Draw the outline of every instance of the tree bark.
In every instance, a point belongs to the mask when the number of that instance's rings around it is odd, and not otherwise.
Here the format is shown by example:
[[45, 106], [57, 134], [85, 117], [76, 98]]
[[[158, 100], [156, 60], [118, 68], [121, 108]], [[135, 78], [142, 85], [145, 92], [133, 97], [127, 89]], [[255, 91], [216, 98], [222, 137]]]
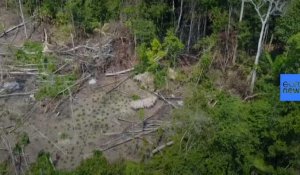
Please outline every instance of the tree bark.
[[178, 19], [177, 26], [175, 32], [176, 34], [178, 32], [180, 25], [182, 16], [183, 8], [183, 0], [181, 0], [180, 5], [180, 11]]
[[263, 22], [262, 25], [259, 39], [258, 44], [257, 51], [255, 59], [253, 71], [252, 76], [250, 88], [250, 93], [252, 94], [254, 90], [254, 87], [256, 79], [257, 73], [257, 69], [259, 61], [259, 59], [261, 55], [263, 48], [262, 49], [263, 45], [263, 40], [265, 31], [266, 23], [267, 22]]
[[230, 56], [229, 40], [230, 40], [229, 34], [230, 36], [231, 21], [232, 10], [232, 6], [230, 4], [228, 15], [228, 23], [226, 35], [226, 54], [227, 58], [225, 60], [224, 68], [223, 68], [225, 71], [228, 62], [230, 58], [231, 54]]
[[202, 17], [203, 16], [199, 15], [197, 27], [197, 41], [201, 36], [200, 32], [201, 26], [201, 21]]
[[203, 34], [202, 36], [205, 36], [206, 35], [207, 21], [207, 9], [205, 12], [204, 21]]
[[[278, 11], [282, 10], [284, 4], [278, 6], [280, 2], [281, 1], [273, 2], [275, 1], [269, 1], [267, 13], [266, 11], [265, 15], [262, 15], [260, 11], [260, 7], [259, 6], [255, 4], [253, 0], [249, 1], [253, 4], [256, 11], [261, 21], [262, 26], [261, 27], [260, 35], [255, 59], [254, 66], [252, 73], [250, 88], [250, 93], [253, 94], [254, 90], [255, 83], [257, 75], [257, 71], [259, 60], [260, 57], [263, 50], [263, 42], [266, 31], [266, 27], [269, 20], [271, 14], [275, 12], [275, 10], [279, 10]], [[275, 3], [275, 6], [273, 6], [274, 4]]]
[[192, 6], [192, 13], [191, 11], [192, 14], [190, 22], [189, 30], [189, 34], [187, 46], [187, 52], [191, 51], [190, 50], [191, 41], [193, 28], [194, 22], [194, 10], [195, 6], [196, 5], [192, 4], [193, 8]]
[[[235, 65], [236, 61], [238, 46], [238, 37], [236, 37], [236, 41], [234, 50], [233, 55], [232, 64]], [[241, 23], [243, 19], [244, 10], [245, 0], [242, 0], [241, 5], [241, 7], [239, 19], [239, 23]]]
[[21, 0], [19, 0], [19, 6], [22, 20], [22, 22], [24, 25], [24, 31], [26, 39], [28, 38], [26, 24], [24, 18], [24, 16], [22, 8], [22, 4]]
[[183, 7], [183, 0], [181, 0], [180, 13], [178, 20], [177, 26], [175, 32], [176, 33], [177, 33], [180, 27], [181, 19], [182, 19]]
[[240, 13], [239, 22], [242, 22], [243, 19], [244, 9], [245, 0], [242, 0], [241, 8]]

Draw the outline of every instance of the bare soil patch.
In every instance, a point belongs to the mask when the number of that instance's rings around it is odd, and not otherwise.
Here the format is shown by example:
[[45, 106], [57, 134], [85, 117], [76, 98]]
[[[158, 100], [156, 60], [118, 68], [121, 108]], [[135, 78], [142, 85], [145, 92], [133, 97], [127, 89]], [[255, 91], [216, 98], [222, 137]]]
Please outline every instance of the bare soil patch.
[[[92, 155], [93, 150], [102, 150], [110, 161], [122, 159], [128, 159], [137, 161], [149, 157], [153, 149], [168, 140], [161, 135], [168, 130], [170, 123], [170, 118], [169, 114], [171, 107], [161, 100], [157, 101], [153, 107], [139, 111], [133, 110], [129, 104], [134, 100], [133, 96], [143, 98], [153, 95], [149, 92], [140, 88], [138, 84], [130, 78], [121, 84], [117, 84], [128, 77], [130, 73], [117, 76], [106, 77], [104, 72], [115, 72], [130, 68], [135, 65], [135, 57], [132, 43], [127, 35], [113, 40], [111, 46], [112, 50], [108, 60], [107, 55], [103, 55], [92, 64], [84, 56], [76, 57], [77, 61], [81, 61], [86, 71], [92, 76], [80, 86], [76, 91], [55, 100], [49, 100], [37, 101], [29, 95], [19, 95], [0, 98], [0, 162], [12, 159], [7, 142], [13, 150], [21, 134], [25, 133], [29, 136], [30, 142], [25, 148], [21, 161], [15, 161], [16, 166], [27, 168], [22, 162], [25, 158], [29, 163], [34, 162], [40, 151], [49, 152], [56, 167], [60, 169], [70, 169], [75, 167], [84, 159]], [[22, 88], [12, 93], [20, 93], [31, 92], [38, 88], [35, 76], [21, 75], [15, 76], [2, 72], [0, 83], [22, 80]], [[9, 45], [20, 46], [24, 43], [25, 39], [22, 27], [0, 39], [0, 53], [10, 53]], [[13, 26], [21, 22], [17, 15], [10, 11], [3, 11], [1, 6], [0, 15], [0, 22], [4, 22], [6, 26]], [[44, 38], [44, 26], [37, 26], [33, 23], [27, 23], [32, 39], [42, 42]], [[86, 41], [76, 41], [76, 45], [96, 45], [103, 48], [111, 36], [100, 36]], [[14, 57], [10, 55], [6, 56], [0, 55], [0, 62], [2, 66]], [[88, 84], [91, 79], [97, 80], [95, 84]], [[67, 55], [68, 59], [76, 59], [71, 55]], [[90, 54], [82, 50], [79, 54]], [[106, 60], [105, 67], [99, 66]], [[65, 69], [72, 69], [71, 65]], [[160, 130], [165, 132], [156, 132]]]

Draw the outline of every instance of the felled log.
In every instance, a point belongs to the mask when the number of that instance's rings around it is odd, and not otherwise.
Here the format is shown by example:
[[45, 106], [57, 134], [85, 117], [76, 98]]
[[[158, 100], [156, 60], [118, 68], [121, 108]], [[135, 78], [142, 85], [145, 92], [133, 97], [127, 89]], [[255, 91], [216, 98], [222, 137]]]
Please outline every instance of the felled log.
[[130, 72], [134, 70], [134, 68], [129, 68], [131, 69], [127, 69], [122, 71], [111, 73], [106, 73], [105, 76], [116, 76], [122, 74], [124, 74]]
[[13, 31], [18, 28], [25, 26], [25, 24], [29, 22], [30, 21], [26, 21], [24, 22], [23, 22], [17, 25], [12, 27], [0, 34], [0, 38], [9, 33]]
[[157, 153], [159, 152], [168, 146], [170, 146], [174, 144], [174, 143], [175, 142], [171, 141], [167, 143], [158, 147], [151, 152], [151, 156], [152, 156]]

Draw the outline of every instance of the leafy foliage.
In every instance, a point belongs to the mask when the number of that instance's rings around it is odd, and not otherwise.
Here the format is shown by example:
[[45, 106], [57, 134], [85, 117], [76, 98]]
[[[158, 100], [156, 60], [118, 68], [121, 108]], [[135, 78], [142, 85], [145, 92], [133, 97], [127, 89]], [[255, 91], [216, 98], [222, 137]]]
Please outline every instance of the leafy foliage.
[[140, 64], [135, 68], [139, 72], [143, 72], [148, 71], [154, 74], [155, 77], [154, 82], [156, 87], [160, 88], [164, 87], [166, 81], [167, 73], [167, 66], [169, 65], [164, 65], [160, 62], [165, 58], [166, 58], [175, 66], [179, 55], [183, 50], [184, 46], [171, 30], [170, 29], [162, 44], [157, 38], [153, 39], [151, 43], [151, 47], [147, 48], [146, 44], [144, 43], [138, 47], [138, 52], [140, 60]]
[[151, 20], [139, 19], [133, 19], [133, 20], [128, 22], [128, 26], [132, 29], [133, 33], [136, 38], [136, 39], [139, 43], [143, 43], [143, 42], [147, 43], [151, 41], [156, 35], [156, 27], [152, 21]]
[[[99, 25], [104, 23], [108, 21], [113, 16], [112, 12], [108, 11], [107, 5], [109, 2], [102, 0], [88, 0], [84, 1], [76, 0], [72, 0], [67, 2], [66, 7], [67, 11], [71, 12], [72, 15], [77, 26], [83, 29], [87, 32], [92, 32], [94, 28], [99, 27]], [[111, 10], [114, 10], [114, 7], [110, 7]]]
[[[56, 171], [50, 161], [48, 154], [42, 153], [31, 169], [32, 174], [69, 174], [187, 174], [293, 174], [297, 174], [300, 168], [300, 108], [298, 103], [282, 103], [278, 101], [279, 91], [277, 86], [279, 73], [299, 73], [300, 33], [299, 0], [291, 0], [287, 10], [282, 17], [273, 15], [267, 27], [268, 32], [264, 39], [265, 43], [272, 41], [262, 56], [261, 63], [258, 69], [259, 77], [257, 87], [258, 93], [254, 100], [247, 101], [215, 86], [217, 84], [223, 88], [222, 83], [213, 81], [210, 72], [219, 72], [211, 67], [217, 53], [222, 59], [222, 54], [226, 55], [230, 52], [228, 45], [235, 44], [234, 37], [238, 35], [238, 47], [236, 51], [239, 65], [232, 65], [229, 70], [237, 72], [237, 67], [243, 67], [245, 72], [253, 66], [249, 64], [257, 48], [256, 44], [260, 29], [260, 23], [255, 12], [247, 0], [245, 5], [243, 21], [239, 21], [240, 1], [234, 0], [227, 1], [217, 0], [209, 0], [185, 1], [181, 10], [181, 1], [152, 0], [130, 1], [114, 0], [110, 1], [100, 0], [52, 0], [25, 0], [25, 4], [31, 13], [37, 9], [42, 20], [53, 22], [58, 25], [68, 26], [71, 20], [80, 29], [88, 33], [107, 22], [119, 18], [127, 24], [136, 40], [139, 62], [136, 68], [137, 73], [148, 71], [155, 75], [155, 85], [159, 88], [164, 86], [166, 80], [167, 68], [171, 65], [176, 66], [180, 54], [184, 51], [185, 45], [190, 39], [194, 47], [191, 53], [199, 56], [199, 61], [194, 70], [185, 81], [186, 85], [191, 82], [192, 88], [188, 89], [190, 94], [185, 100], [185, 106], [174, 113], [175, 144], [149, 161], [140, 163], [134, 163], [126, 161], [118, 164], [109, 164], [99, 151], [91, 158], [85, 161], [75, 170], [71, 172], [64, 172]], [[55, 57], [43, 55], [41, 45], [30, 42], [16, 53], [17, 61], [24, 63], [38, 64], [40, 71], [46, 74], [38, 78], [43, 82], [39, 95], [41, 98], [55, 96], [75, 81], [74, 74], [59, 77], [53, 74], [55, 70]], [[225, 53], [220, 53], [219, 42], [224, 40]], [[175, 32], [169, 29], [176, 28], [178, 22], [180, 28]], [[139, 111], [140, 117], [144, 118], [144, 111]]]
[[[246, 103], [221, 91], [213, 89], [208, 83], [207, 86], [201, 86], [199, 90], [194, 90], [187, 102], [185, 111], [178, 112], [177, 117], [184, 119], [186, 127], [180, 125], [179, 136], [180, 140], [177, 145], [168, 150], [163, 156], [158, 156], [149, 165], [157, 172], [165, 172], [162, 174], [192, 174], [196, 173], [207, 174], [250, 174], [254, 172], [261, 174], [275, 174], [280, 172], [282, 174], [293, 174], [299, 165], [295, 162], [298, 158], [299, 147], [291, 144], [288, 140], [299, 144], [300, 139], [297, 139], [299, 132], [298, 122], [295, 123], [294, 127], [285, 129], [281, 128], [288, 121], [293, 118], [293, 121], [297, 120], [295, 115], [290, 119], [291, 113], [283, 117], [281, 110], [284, 108], [272, 107], [283, 105], [272, 99], [278, 95], [278, 91], [274, 94], [275, 86], [270, 86], [274, 91], [266, 92], [268, 95], [261, 99], [250, 103]], [[217, 101], [217, 103], [213, 108], [208, 104], [212, 100]], [[284, 130], [289, 130], [289, 132], [281, 132]], [[198, 111], [203, 108], [204, 112]], [[299, 112], [295, 109], [294, 114]], [[289, 165], [288, 169], [284, 168]]]
[[124, 168], [123, 164], [118, 166], [116, 165], [110, 165], [109, 163], [103, 156], [99, 151], [95, 151], [93, 157], [88, 159], [84, 161], [73, 171], [67, 172], [63, 171], [59, 171], [54, 168], [54, 166], [50, 160], [50, 156], [49, 153], [41, 152], [38, 157], [38, 161], [32, 165], [30, 170], [26, 173], [28, 174], [35, 175], [39, 175], [42, 173], [41, 172], [46, 175], [106, 175], [123, 174], [122, 171]]
[[31, 169], [26, 173], [28, 174], [37, 175], [41, 174], [41, 171], [43, 174], [52, 175], [56, 175], [61, 173], [56, 172], [56, 171], [53, 165], [50, 161], [49, 157], [50, 157], [49, 153], [41, 152], [40, 152], [38, 156], [37, 162], [32, 165], [31, 164]]
[[6, 162], [2, 163], [0, 163], [0, 175], [8, 175], [9, 172], [8, 167]]
[[283, 54], [278, 56], [275, 61], [274, 64], [274, 75], [278, 75], [281, 73], [300, 73], [300, 59], [299, 61], [300, 55], [300, 33], [297, 34], [292, 36], [291, 37], [287, 43], [287, 51]]
[[167, 52], [167, 56], [170, 57], [173, 62], [173, 65], [176, 65], [176, 59], [182, 51], [183, 53], [184, 45], [174, 33], [172, 30], [169, 30], [167, 33], [166, 37], [164, 39], [163, 46], [166, 50]]
[[41, 72], [46, 73], [50, 73], [56, 70], [55, 62], [55, 58], [43, 54], [43, 48], [41, 44], [37, 42], [30, 41], [26, 41], [22, 49], [17, 50], [16, 55], [17, 62], [18, 62], [21, 64], [36, 64]]
[[41, 86], [38, 93], [37, 94], [37, 98], [39, 99], [43, 99], [49, 97], [53, 97], [51, 98], [57, 97], [57, 96], [66, 94], [67, 96], [69, 93], [68, 89], [67, 91], [66, 89], [72, 85], [73, 85], [76, 80], [76, 76], [74, 74], [70, 74], [70, 75], [61, 76], [57, 76], [51, 75], [53, 76], [45, 77], [45, 76], [41, 78], [41, 81], [44, 81]]
[[289, 4], [287, 11], [284, 15], [283, 17], [278, 19], [276, 24], [275, 31], [277, 35], [278, 39], [284, 43], [286, 43], [291, 36], [297, 34], [300, 30], [300, 19], [299, 15], [300, 11], [300, 2], [297, 0], [291, 0], [291, 2]]

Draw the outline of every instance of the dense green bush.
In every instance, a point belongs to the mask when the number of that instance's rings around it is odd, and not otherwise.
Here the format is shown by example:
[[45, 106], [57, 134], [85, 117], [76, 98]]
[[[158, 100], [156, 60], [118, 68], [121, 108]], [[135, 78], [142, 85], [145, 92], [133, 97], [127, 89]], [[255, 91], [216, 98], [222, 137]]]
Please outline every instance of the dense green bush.
[[[191, 97], [186, 100], [186, 106], [183, 112], [180, 111], [176, 116], [186, 121], [186, 127], [179, 125], [179, 140], [175, 146], [167, 150], [165, 154], [157, 157], [149, 164], [154, 170], [150, 172], [163, 172], [163, 174], [248, 174], [255, 172], [261, 174], [294, 174], [299, 166], [299, 146], [300, 141], [299, 136], [299, 117], [295, 115], [300, 113], [297, 107], [285, 114], [281, 103], [273, 99], [278, 97], [278, 92], [274, 91], [277, 86], [270, 85], [273, 91], [265, 92], [267, 95], [258, 100], [248, 103], [244, 102], [221, 91], [215, 90], [208, 85], [199, 87], [192, 93]], [[211, 107], [210, 103], [212, 100], [217, 102], [215, 106]], [[281, 128], [287, 125], [291, 127]]]
[[125, 168], [124, 164], [119, 164], [111, 165], [99, 151], [95, 151], [93, 156], [90, 158], [82, 162], [75, 170], [71, 171], [59, 171], [55, 169], [53, 164], [52, 163], [49, 158], [50, 154], [49, 153], [41, 152], [38, 157], [37, 162], [32, 165], [30, 170], [26, 173], [29, 175], [38, 175], [42, 174], [47, 175], [113, 175], [120, 174], [118, 175], [124, 174], [124, 170]]
[[276, 31], [276, 36], [281, 42], [286, 43], [292, 35], [293, 35], [297, 34], [300, 30], [300, 15], [299, 17], [300, 9], [300, 1], [296, 0], [291, 0], [287, 10], [286, 11], [283, 15], [283, 17], [278, 19], [276, 22], [275, 33]]
[[107, 0], [72, 0], [68, 1], [62, 0], [38, 0], [40, 1], [32, 0], [25, 0], [24, 3], [28, 11], [32, 14], [37, 11], [40, 19], [47, 22], [53, 22], [60, 25], [62, 24], [73, 23], [78, 28], [83, 30], [88, 33], [91, 33], [96, 28], [102, 25], [110, 20], [117, 19], [119, 15], [121, 1], [119, 0], [105, 1]]
[[279, 74], [284, 73], [300, 73], [300, 33], [299, 33], [289, 37], [291, 38], [287, 41], [287, 45], [286, 52], [281, 55], [277, 56], [277, 57], [273, 65], [273, 69], [274, 71], [273, 73], [276, 78], [278, 78]]
[[127, 22], [127, 24], [132, 31], [133, 31], [133, 35], [135, 36], [138, 43], [150, 43], [152, 39], [156, 37], [156, 27], [152, 21], [151, 20], [139, 19], [134, 19], [132, 20]]

